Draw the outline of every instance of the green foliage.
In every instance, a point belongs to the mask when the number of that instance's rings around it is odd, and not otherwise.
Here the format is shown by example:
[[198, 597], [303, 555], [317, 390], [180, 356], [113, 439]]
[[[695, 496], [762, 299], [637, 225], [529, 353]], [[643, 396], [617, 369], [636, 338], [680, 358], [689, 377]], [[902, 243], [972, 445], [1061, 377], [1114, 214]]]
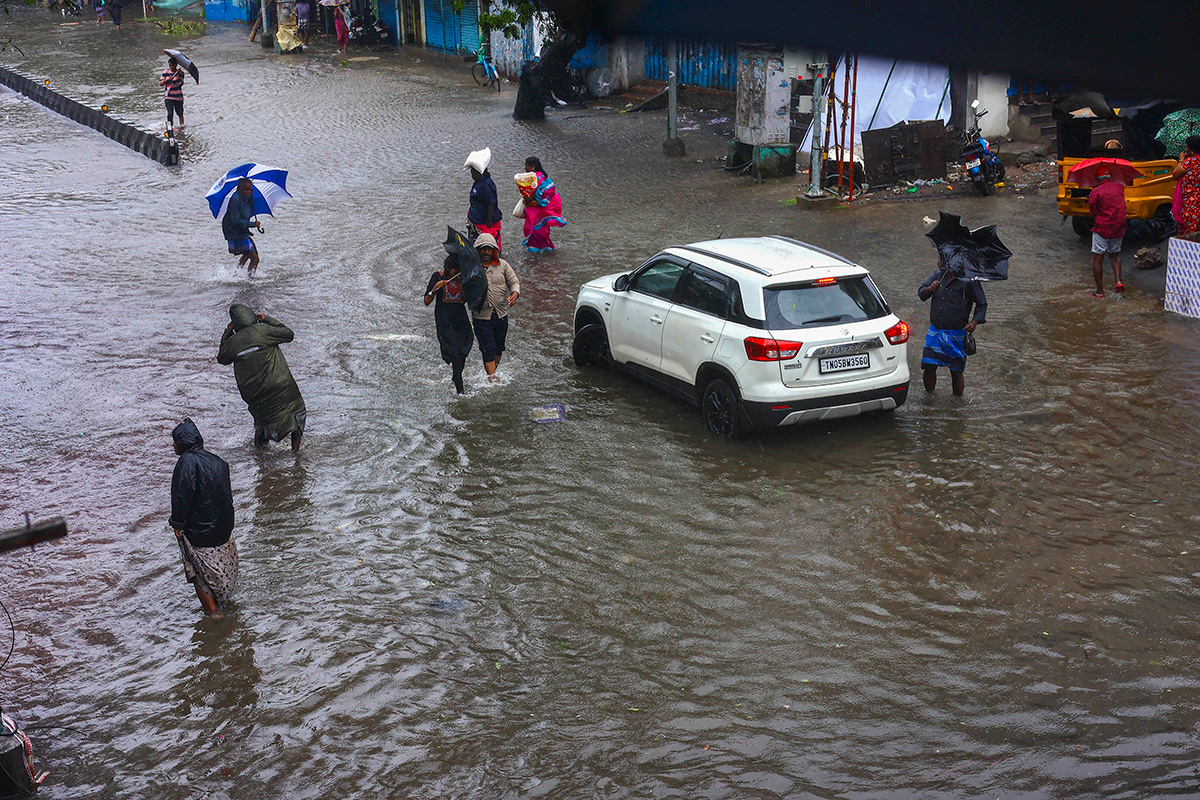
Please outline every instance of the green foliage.
[[168, 18], [152, 20], [165, 35], [172, 36], [195, 36], [203, 34], [206, 29], [206, 21], [197, 19]]
[[557, 21], [552, 12], [539, 0], [492, 0], [488, 10], [479, 14], [479, 22], [484, 29], [501, 32], [507, 38], [515, 40], [522, 38], [524, 28], [535, 21], [541, 14], [548, 14], [550, 22], [545, 33], [550, 34], [558, 27]]

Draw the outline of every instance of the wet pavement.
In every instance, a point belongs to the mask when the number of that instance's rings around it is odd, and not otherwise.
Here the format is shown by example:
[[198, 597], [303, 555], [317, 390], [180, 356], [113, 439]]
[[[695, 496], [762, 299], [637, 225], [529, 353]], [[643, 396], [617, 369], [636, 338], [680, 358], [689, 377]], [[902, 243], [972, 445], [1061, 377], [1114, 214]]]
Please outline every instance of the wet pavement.
[[[1132, 285], [1124, 297], [1087, 298], [1091, 257], [1043, 194], [805, 212], [782, 205], [794, 186], [752, 183], [719, 170], [720, 138], [697, 127], [685, 161], [664, 160], [662, 114], [559, 113], [542, 125], [511, 121], [511, 90], [498, 97], [475, 89], [466, 66], [406, 57], [339, 67], [327, 52], [280, 60], [244, 43], [244, 28], [216, 26], [181, 48], [201, 66], [203, 84], [186, 86], [188, 127], [179, 168], [162, 167], [7, 91], [0, 92], [0, 142], [6, 187], [0, 213], [5, 291], [0, 294], [0, 522], [65, 514], [72, 535], [64, 542], [1, 557], [2, 598], [17, 622], [17, 649], [0, 676], [2, 705], [31, 727], [48, 798], [521, 798], [1126, 797], [1197, 793], [1197, 469], [1200, 325], [1162, 313], [1160, 300]], [[623, 377], [579, 372], [570, 361], [571, 315], [577, 286], [591, 277], [632, 267], [664, 245], [722, 236], [785, 233], [866, 264], [896, 311], [914, 325], [909, 364], [916, 369], [928, 314], [914, 292], [934, 264], [922, 219], [941, 207], [998, 229], [1014, 255], [1009, 283], [988, 285], [989, 319], [967, 373], [967, 400], [916, 390], [896, 414], [815, 425], [728, 443], [704, 434], [696, 410]], [[509, 255], [523, 282], [500, 387], [486, 388], [473, 355], [466, 398], [455, 398], [421, 295], [449, 224], [463, 218], [470, 181], [460, 169], [467, 152], [489, 144], [506, 213], [517, 198], [508, 177], [535, 153], [561, 188], [569, 222], [554, 256]], [[220, 623], [202, 621], [168, 528], [171, 426], [186, 413], [233, 470], [243, 584], [236, 612]], [[173, 41], [138, 26], [68, 26], [20, 7], [0, 30], [20, 35], [24, 52], [3, 59], [157, 125], [159, 49]], [[268, 311], [297, 331], [285, 352], [309, 406], [304, 452], [254, 452], [251, 422], [216, 349], [232, 301]], [[202, 196], [222, 172], [249, 159], [290, 168], [291, 200], [258, 238], [264, 261], [254, 282], [237, 273]], [[533, 424], [532, 406], [563, 403], [566, 423]]]

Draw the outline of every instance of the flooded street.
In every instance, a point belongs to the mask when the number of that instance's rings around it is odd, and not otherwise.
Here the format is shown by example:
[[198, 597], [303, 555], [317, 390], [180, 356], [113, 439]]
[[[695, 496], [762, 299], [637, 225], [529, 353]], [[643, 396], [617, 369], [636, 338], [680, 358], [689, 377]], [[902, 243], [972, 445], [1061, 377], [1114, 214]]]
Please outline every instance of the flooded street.
[[[200, 66], [202, 83], [185, 85], [188, 124], [179, 167], [167, 168], [0, 88], [0, 275], [0, 528], [62, 514], [72, 533], [61, 542], [0, 557], [1, 598], [17, 622], [16, 651], [0, 675], [0, 704], [30, 728], [47, 798], [1067, 798], [1197, 794], [1198, 689], [1200, 324], [1168, 314], [1132, 281], [1124, 298], [1090, 299], [1090, 254], [1056, 215], [1052, 193], [807, 213], [781, 204], [787, 185], [757, 185], [720, 170], [723, 141], [704, 117], [687, 137], [688, 159], [663, 158], [664, 115], [561, 112], [540, 125], [512, 121], [512, 87], [499, 97], [476, 88], [465, 65], [418, 54], [339, 67], [327, 53], [280, 59], [246, 43], [244, 27], [211, 25], [209, 35], [179, 45]], [[731, 444], [705, 434], [698, 411], [627, 377], [578, 371], [570, 356], [575, 293], [585, 279], [632, 268], [670, 243], [780, 233], [835, 251], [868, 267], [895, 311], [912, 325], [910, 402], [895, 413], [782, 430]], [[486, 387], [476, 349], [467, 361], [468, 396], [456, 399], [422, 296], [449, 224], [460, 225], [467, 207], [466, 153], [490, 145], [509, 258], [522, 282], [499, 387]], [[919, 390], [919, 359], [929, 311], [915, 293], [936, 262], [921, 219], [942, 208], [973, 227], [994, 222], [1013, 253], [1010, 282], [988, 285], [989, 316], [966, 374], [967, 402]], [[177, 46], [143, 26], [66, 25], [22, 6], [0, 24], [24, 49], [0, 59], [151, 127], [161, 125], [160, 48]], [[221, 622], [203, 621], [169, 527], [172, 425], [188, 414], [232, 471], [242, 575], [236, 612]], [[216, 351], [233, 301], [273, 314], [297, 333], [284, 351], [309, 407], [303, 452], [254, 450], [251, 419]], [[253, 282], [240, 273], [202, 196], [226, 170], [250, 160], [290, 169], [288, 200], [257, 238], [263, 261]], [[521, 253], [512, 179], [528, 155], [538, 155], [562, 193], [568, 223], [552, 256]], [[566, 423], [533, 424], [532, 406], [564, 403]]]

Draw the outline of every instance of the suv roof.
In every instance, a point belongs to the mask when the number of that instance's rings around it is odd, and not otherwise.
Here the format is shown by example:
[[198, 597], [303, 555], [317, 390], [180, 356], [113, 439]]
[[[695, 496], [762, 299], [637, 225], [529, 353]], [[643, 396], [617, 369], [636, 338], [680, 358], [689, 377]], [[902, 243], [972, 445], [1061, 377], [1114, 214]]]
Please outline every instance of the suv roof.
[[683, 250], [689, 255], [706, 255], [722, 265], [732, 264], [766, 277], [776, 277], [812, 269], [842, 268], [851, 267], [855, 271], [867, 272], [864, 268], [834, 253], [782, 236], [761, 237], [711, 240], [672, 248]]

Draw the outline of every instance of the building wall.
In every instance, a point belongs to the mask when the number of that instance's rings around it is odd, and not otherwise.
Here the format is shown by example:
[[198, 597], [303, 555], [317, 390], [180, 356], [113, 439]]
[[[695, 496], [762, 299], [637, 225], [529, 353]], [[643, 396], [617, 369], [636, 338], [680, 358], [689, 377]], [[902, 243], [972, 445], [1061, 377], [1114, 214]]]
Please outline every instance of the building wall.
[[608, 44], [608, 69], [612, 75], [613, 91], [623, 91], [646, 80], [645, 65], [645, 41], [638, 39], [618, 39]]
[[540, 53], [546, 39], [546, 31], [549, 30], [550, 20], [547, 14], [540, 14], [531, 24], [521, 39], [510, 39], [501, 32], [493, 30], [490, 34], [490, 44], [493, 63], [502, 75], [514, 79], [518, 77], [525, 61], [537, 57]]
[[1008, 92], [1010, 76], [1005, 73], [978, 73], [976, 96], [982, 108], [990, 112], [980, 120], [981, 132], [985, 138], [995, 138], [1009, 135]]

